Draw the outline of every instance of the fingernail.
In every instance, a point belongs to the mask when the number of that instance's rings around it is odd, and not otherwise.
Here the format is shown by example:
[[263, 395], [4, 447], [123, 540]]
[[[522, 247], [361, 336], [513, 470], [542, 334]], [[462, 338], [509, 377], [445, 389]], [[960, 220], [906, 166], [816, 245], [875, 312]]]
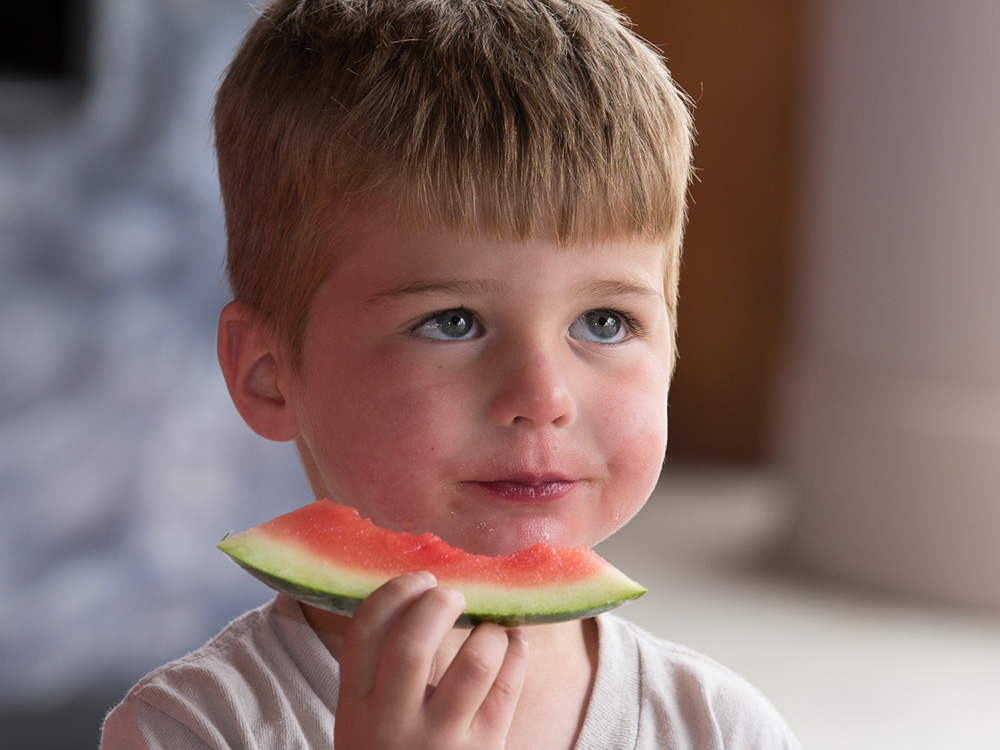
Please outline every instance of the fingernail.
[[509, 636], [527, 646], [527, 639], [525, 633], [519, 628], [515, 628], [508, 630]]
[[416, 577], [429, 588], [435, 586], [437, 583], [435, 576], [431, 573], [427, 571], [420, 571], [413, 574]]

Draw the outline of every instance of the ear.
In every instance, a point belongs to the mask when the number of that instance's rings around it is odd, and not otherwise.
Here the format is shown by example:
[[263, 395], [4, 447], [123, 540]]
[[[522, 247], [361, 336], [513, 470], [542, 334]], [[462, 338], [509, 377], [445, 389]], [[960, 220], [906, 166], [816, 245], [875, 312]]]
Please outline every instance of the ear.
[[298, 434], [298, 426], [289, 391], [291, 374], [285, 353], [258, 315], [239, 302], [231, 302], [222, 309], [219, 321], [217, 343], [218, 359], [233, 403], [248, 426], [262, 437], [276, 441], [292, 441]]

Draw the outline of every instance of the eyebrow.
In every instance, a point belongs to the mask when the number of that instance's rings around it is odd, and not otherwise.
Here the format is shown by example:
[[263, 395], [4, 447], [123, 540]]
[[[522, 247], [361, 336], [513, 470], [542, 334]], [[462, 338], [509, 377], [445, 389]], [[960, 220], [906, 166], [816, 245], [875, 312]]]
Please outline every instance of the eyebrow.
[[608, 279], [582, 283], [574, 290], [582, 296], [614, 297], [629, 296], [650, 297], [663, 300], [664, 294], [662, 290], [643, 283], [629, 280], [614, 280]]
[[[486, 294], [494, 295], [508, 293], [509, 286], [500, 281], [487, 279], [474, 279], [470, 280], [456, 279], [454, 280], [421, 280], [405, 283], [387, 290], [373, 294], [365, 302], [372, 303], [412, 296], [440, 294], [448, 294], [471, 297]], [[664, 299], [663, 291], [643, 283], [629, 280], [620, 280], [609, 279], [581, 283], [573, 291], [580, 296], [613, 297], [634, 296]]]
[[484, 279], [474, 279], [470, 280], [456, 279], [454, 280], [420, 280], [406, 283], [385, 291], [375, 293], [368, 298], [367, 302], [376, 303], [385, 300], [392, 300], [410, 296], [441, 294], [450, 294], [460, 296], [475, 296], [485, 294], [497, 294], [505, 292], [508, 286], [499, 281]]

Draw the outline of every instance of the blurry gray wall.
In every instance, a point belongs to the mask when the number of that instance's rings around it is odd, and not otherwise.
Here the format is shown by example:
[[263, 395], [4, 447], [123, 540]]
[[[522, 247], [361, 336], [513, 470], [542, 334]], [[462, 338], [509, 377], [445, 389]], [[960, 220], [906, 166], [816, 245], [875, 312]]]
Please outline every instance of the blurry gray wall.
[[796, 478], [802, 498], [802, 513], [794, 541], [796, 559], [810, 568], [858, 582], [945, 602], [1000, 608], [1000, 192], [1000, 4], [992, 0], [879, 0], [825, 0], [813, 3], [811, 63], [804, 92], [808, 104], [803, 143], [803, 208], [796, 307], [797, 337], [788, 362], [783, 454]]
[[150, 668], [203, 642], [231, 617], [269, 596], [213, 547], [227, 531], [248, 527], [310, 499], [290, 447], [268, 444], [250, 433], [234, 412], [215, 361], [214, 332], [218, 311], [226, 298], [221, 269], [224, 239], [211, 144], [210, 111], [214, 88], [235, 43], [255, 13], [245, 0], [93, 0], [88, 72], [81, 97], [70, 107], [45, 112], [30, 95], [31, 82], [0, 82], [0, 407], [0, 706], [53, 704], [69, 696], [133, 682]]

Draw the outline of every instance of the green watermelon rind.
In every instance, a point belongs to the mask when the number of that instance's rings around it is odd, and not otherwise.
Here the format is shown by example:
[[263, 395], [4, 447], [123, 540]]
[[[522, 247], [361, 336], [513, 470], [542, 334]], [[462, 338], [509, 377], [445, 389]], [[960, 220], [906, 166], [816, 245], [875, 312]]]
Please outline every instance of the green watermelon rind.
[[[483, 611], [472, 611], [468, 606], [455, 622], [456, 627], [469, 628], [483, 622], [492, 622], [507, 628], [588, 618], [613, 609], [645, 593], [644, 589], [619, 599], [601, 604], [596, 604], [585, 609], [568, 610], [507, 612]], [[335, 593], [305, 586], [276, 576], [234, 558], [238, 565], [262, 582], [278, 592], [297, 600], [323, 610], [345, 616], [352, 616], [364, 598]]]
[[[471, 627], [481, 622], [492, 622], [507, 627], [557, 622], [591, 617], [615, 608], [644, 594], [647, 590], [605, 561], [605, 567], [595, 575], [573, 582], [520, 587], [453, 581], [439, 575], [438, 583], [461, 590], [466, 599], [466, 609], [455, 624], [460, 627]], [[251, 531], [223, 539], [218, 547], [243, 569], [268, 586], [285, 595], [323, 610], [346, 616], [352, 615], [364, 598], [387, 580], [385, 576], [347, 568], [271, 539], [262, 540]]]

